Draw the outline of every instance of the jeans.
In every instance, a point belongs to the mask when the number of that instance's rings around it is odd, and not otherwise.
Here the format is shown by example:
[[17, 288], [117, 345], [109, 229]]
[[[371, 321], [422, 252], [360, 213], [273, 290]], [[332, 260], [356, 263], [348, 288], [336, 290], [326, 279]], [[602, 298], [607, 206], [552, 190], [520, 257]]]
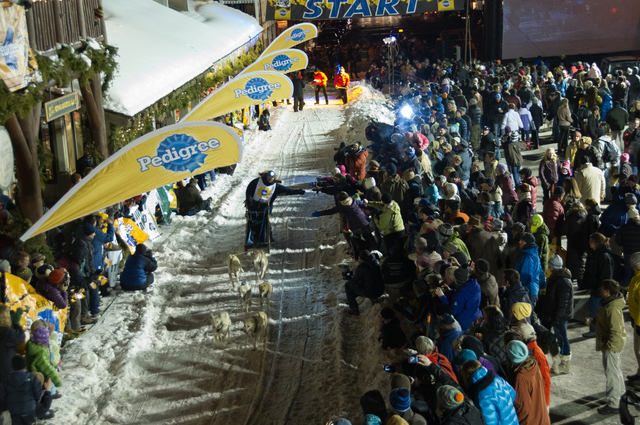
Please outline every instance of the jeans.
[[626, 390], [623, 376], [621, 370], [621, 354], [606, 350], [602, 350], [602, 359], [606, 380], [606, 399], [609, 407], [617, 409], [619, 406], [620, 399]]
[[88, 291], [89, 299], [89, 308], [91, 315], [95, 315], [99, 314], [100, 310], [100, 292], [98, 287], [94, 288], [89, 287]]
[[564, 321], [559, 321], [558, 325], [553, 325], [554, 332], [560, 346], [560, 351], [562, 356], [567, 356], [571, 354], [570, 343], [567, 334], [567, 327], [568, 323], [565, 319]]
[[531, 130], [531, 144], [534, 146], [539, 147], [539, 139], [538, 130]]
[[523, 142], [530, 141], [532, 140], [530, 139], [531, 131], [529, 130], [521, 130], [521, 134], [523, 138], [522, 140]]
[[513, 182], [516, 188], [521, 182], [519, 172], [522, 168], [522, 166], [509, 166], [509, 170], [512, 175]]
[[592, 326], [590, 326], [590, 332], [595, 332], [595, 319], [597, 316], [597, 312], [600, 307], [601, 303], [600, 293], [599, 288], [594, 288], [596, 289], [591, 289], [591, 293], [588, 306], [589, 310], [590, 317], [594, 319]]
[[500, 146], [500, 138], [502, 134], [501, 123], [495, 123], [494, 122], [493, 127], [495, 138], [495, 144], [498, 149]]

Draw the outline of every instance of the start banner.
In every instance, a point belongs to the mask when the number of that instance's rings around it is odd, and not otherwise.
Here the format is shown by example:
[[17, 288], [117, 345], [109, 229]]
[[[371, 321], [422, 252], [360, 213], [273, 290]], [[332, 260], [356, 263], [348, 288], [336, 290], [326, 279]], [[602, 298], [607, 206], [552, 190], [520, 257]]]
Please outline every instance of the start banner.
[[[242, 145], [236, 132], [224, 124], [212, 122], [195, 122], [174, 124], [149, 133], [133, 141], [102, 162], [87, 176], [74, 186], [37, 222], [20, 238], [24, 241], [31, 237], [73, 220], [135, 196], [176, 181], [217, 168], [239, 163], [242, 156]], [[287, 78], [280, 74], [274, 73], [280, 77]]]
[[266, 14], [268, 20], [344, 19], [422, 14], [429, 12], [438, 12], [460, 10], [464, 10], [464, 0], [459, 0], [268, 0]]

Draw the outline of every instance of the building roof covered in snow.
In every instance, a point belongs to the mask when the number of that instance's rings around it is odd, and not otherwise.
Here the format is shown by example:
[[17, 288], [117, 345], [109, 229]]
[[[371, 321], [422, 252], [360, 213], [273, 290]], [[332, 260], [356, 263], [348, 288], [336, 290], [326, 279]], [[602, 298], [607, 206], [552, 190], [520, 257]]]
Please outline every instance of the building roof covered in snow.
[[136, 114], [204, 72], [216, 62], [248, 43], [263, 30], [254, 17], [220, 4], [207, 4], [198, 6], [196, 12], [180, 13], [150, 0], [104, 0], [103, 6], [109, 44], [118, 47], [118, 58], [119, 68], [105, 100], [105, 109], [131, 116]]

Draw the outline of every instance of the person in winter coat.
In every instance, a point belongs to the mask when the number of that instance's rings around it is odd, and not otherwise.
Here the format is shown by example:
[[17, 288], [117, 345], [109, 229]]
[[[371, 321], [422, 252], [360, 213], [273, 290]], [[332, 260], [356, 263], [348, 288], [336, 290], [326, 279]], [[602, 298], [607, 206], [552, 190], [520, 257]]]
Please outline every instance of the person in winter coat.
[[258, 121], [258, 126], [259, 130], [263, 131], [267, 131], [271, 130], [270, 121], [269, 122], [270, 117], [270, 113], [268, 109], [264, 109], [260, 114]]
[[127, 291], [144, 290], [150, 286], [154, 281], [154, 277], [153, 273], [157, 268], [157, 262], [153, 256], [151, 251], [143, 244], [137, 245], [135, 254], [127, 258], [124, 269], [120, 277], [120, 284], [123, 290]]
[[585, 265], [585, 255], [588, 250], [589, 235], [586, 231], [586, 223], [587, 213], [581, 202], [575, 202], [566, 212], [562, 233], [567, 237], [567, 247], [566, 262], [567, 268], [571, 271], [572, 277], [578, 281], [580, 287], [582, 287], [582, 283]]
[[461, 179], [466, 183], [470, 180], [471, 168], [473, 162], [473, 158], [468, 148], [468, 142], [463, 140], [458, 144], [458, 155], [460, 156], [461, 160], [460, 168], [462, 172]]
[[506, 162], [513, 177], [515, 186], [517, 186], [521, 183], [519, 171], [521, 170], [523, 162], [521, 151], [526, 151], [526, 144], [520, 141], [519, 138], [518, 133], [512, 132], [511, 128], [508, 125], [505, 129], [505, 135], [503, 139], [503, 144]]
[[585, 233], [588, 235], [598, 232], [600, 225], [600, 216], [602, 212], [600, 207], [597, 202], [591, 198], [586, 198], [584, 205], [587, 212], [587, 217], [585, 225]]
[[522, 223], [525, 227], [525, 231], [529, 232], [531, 227], [531, 218], [533, 214], [534, 205], [533, 205], [531, 197], [531, 187], [525, 183], [517, 185], [517, 195], [519, 200], [513, 209], [512, 213], [514, 224], [515, 222]]
[[520, 276], [519, 272], [513, 269], [506, 269], [504, 273], [503, 281], [506, 288], [503, 297], [504, 298], [502, 311], [505, 312], [505, 317], [509, 322], [511, 319], [511, 311], [514, 304], [522, 302], [531, 304], [531, 300], [528, 289], [524, 287], [520, 281]]
[[23, 329], [19, 323], [23, 313], [22, 309], [18, 308], [15, 313], [10, 312], [8, 304], [0, 304], [0, 382], [4, 381], [12, 371], [11, 360], [16, 353], [16, 348], [25, 342], [26, 335]]
[[498, 360], [501, 366], [506, 365], [506, 353], [504, 341], [504, 335], [507, 329], [507, 321], [502, 312], [498, 306], [487, 306], [482, 310], [483, 317], [476, 322], [476, 326], [480, 322], [480, 326], [475, 329], [470, 330], [482, 335], [481, 341], [484, 348], [484, 352]]
[[[412, 375], [416, 378], [413, 387], [417, 398], [424, 400], [427, 404], [431, 414], [435, 413], [437, 408], [437, 391], [441, 386], [448, 385], [463, 390], [454, 379], [444, 370], [429, 358], [422, 355], [418, 355], [418, 362], [414, 367]], [[436, 419], [432, 417], [429, 423]]]
[[565, 194], [563, 187], [555, 187], [552, 196], [544, 202], [543, 213], [543, 218], [545, 223], [549, 229], [549, 236], [551, 240], [561, 237], [565, 218], [564, 205], [563, 207], [562, 200]]
[[451, 310], [453, 315], [460, 324], [461, 330], [468, 330], [473, 322], [475, 322], [481, 315], [480, 309], [481, 293], [480, 286], [476, 279], [470, 279], [470, 271], [465, 267], [454, 268], [454, 273], [457, 289], [451, 297], [451, 304], [448, 298], [443, 292], [441, 288], [437, 288], [435, 293], [439, 298], [442, 304], [446, 306], [451, 305]]
[[630, 213], [636, 208], [637, 203], [637, 199], [634, 194], [629, 193], [623, 197], [614, 195], [611, 203], [602, 213], [600, 219], [600, 225], [599, 232], [608, 237], [612, 237], [616, 234], [617, 229], [628, 221]]
[[369, 203], [365, 198], [365, 206], [376, 209], [380, 213], [374, 213], [374, 221], [383, 238], [386, 247], [390, 251], [395, 245], [405, 234], [405, 229], [399, 205], [392, 198], [391, 194], [384, 193], [381, 202], [374, 201]]
[[533, 123], [536, 127], [531, 130], [531, 138], [532, 146], [535, 146], [536, 150], [539, 146], [539, 134], [543, 124], [544, 120], [544, 113], [540, 103], [538, 99], [534, 97], [530, 106], [529, 107], [532, 117]]
[[6, 379], [0, 383], [0, 407], [3, 411], [8, 410], [11, 416], [11, 423], [14, 425], [32, 425], [36, 423], [36, 419], [41, 419], [45, 420], [54, 417], [53, 412], [49, 411], [52, 401], [51, 392], [52, 384], [51, 380], [45, 380], [44, 387], [36, 375], [27, 371], [27, 362], [25, 358], [16, 354], [10, 360], [12, 370]]
[[34, 330], [32, 337], [27, 343], [26, 348], [26, 355], [29, 372], [41, 372], [45, 379], [50, 379], [56, 387], [62, 386], [62, 381], [55, 366], [52, 363], [49, 345], [50, 343], [50, 331], [45, 325]]
[[544, 390], [544, 383], [538, 366], [535, 360], [529, 356], [529, 350], [525, 344], [521, 341], [513, 340], [507, 346], [507, 354], [512, 378], [510, 380], [516, 393], [516, 397], [514, 403], [520, 425], [550, 425], [550, 419], [547, 411]]
[[522, 140], [528, 143], [531, 141], [531, 131], [535, 129], [535, 124], [533, 123], [533, 119], [531, 113], [527, 107], [524, 104], [519, 110], [519, 114], [523, 125], [522, 132]]
[[347, 95], [347, 91], [349, 87], [350, 79], [349, 75], [345, 71], [343, 67], [341, 67], [340, 70], [334, 79], [334, 83], [335, 87], [338, 91], [341, 98], [343, 102], [343, 104], [347, 104], [348, 100]]
[[444, 313], [438, 318], [439, 328], [439, 339], [436, 341], [438, 352], [446, 357], [451, 364], [457, 354], [453, 348], [453, 342], [465, 333], [462, 331], [456, 330], [456, 320], [450, 313]]
[[607, 405], [598, 409], [598, 413], [607, 415], [618, 414], [620, 399], [626, 389], [621, 371], [621, 353], [626, 341], [626, 332], [622, 310], [625, 306], [625, 299], [619, 291], [617, 282], [610, 280], [605, 280], [600, 283], [599, 289], [602, 305], [598, 310], [596, 322], [596, 351], [601, 351], [605, 375]]
[[629, 115], [627, 111], [621, 105], [620, 101], [615, 101], [614, 106], [606, 115], [605, 120], [609, 126], [611, 130], [613, 139], [615, 139], [618, 146], [621, 152], [624, 152], [624, 145], [622, 135], [626, 127], [629, 122]]
[[35, 286], [36, 291], [41, 295], [53, 302], [56, 307], [61, 310], [67, 308], [68, 295], [67, 291], [69, 286], [69, 276], [65, 274], [62, 270], [57, 269], [52, 271], [51, 271], [47, 277], [39, 279]]
[[469, 102], [469, 107], [466, 115], [471, 119], [470, 143], [474, 150], [478, 150], [481, 146], [480, 143], [482, 134], [481, 120], [482, 116], [482, 112], [480, 108], [477, 104], [477, 100], [472, 98]]
[[501, 94], [496, 92], [492, 94], [492, 101], [488, 101], [484, 111], [486, 117], [493, 127], [493, 133], [496, 138], [496, 143], [499, 148], [500, 146], [500, 137], [502, 133], [504, 118], [509, 108], [508, 103], [503, 100]]
[[573, 121], [569, 107], [569, 100], [565, 98], [561, 102], [561, 106], [557, 110], [557, 115], [559, 131], [558, 142], [558, 151], [564, 155], [568, 144], [569, 137], [570, 131], [570, 127]]
[[622, 287], [628, 287], [631, 280], [634, 274], [630, 262], [631, 256], [635, 253], [640, 251], [640, 219], [637, 215], [636, 210], [629, 209], [629, 212], [627, 222], [619, 227], [615, 234], [615, 240], [619, 247], [621, 247], [624, 259], [624, 277], [622, 283]]
[[397, 415], [406, 421], [410, 425], [427, 425], [425, 418], [421, 415], [413, 411], [411, 407], [411, 397], [409, 389], [405, 388], [396, 388], [391, 391], [389, 397], [389, 402], [391, 409], [387, 417], [387, 423], [389, 423], [389, 419], [395, 415]]
[[429, 361], [447, 373], [454, 383], [458, 385], [457, 377], [449, 360], [443, 354], [439, 353], [435, 343], [429, 338], [425, 336], [419, 336], [415, 341], [415, 348], [419, 355], [427, 357]]
[[537, 177], [532, 175], [532, 171], [529, 167], [525, 167], [519, 170], [519, 177], [521, 183], [525, 183], [529, 186], [531, 195], [531, 200], [534, 212], [537, 208], [538, 194], [538, 181]]
[[400, 164], [400, 168], [403, 172], [405, 171], [412, 170], [417, 175], [421, 175], [422, 169], [420, 162], [416, 157], [415, 150], [413, 147], [409, 146], [404, 150], [403, 155], [403, 160]]
[[609, 239], [600, 233], [596, 233], [589, 236], [589, 246], [591, 250], [587, 258], [583, 282], [585, 288], [591, 291], [589, 302], [589, 311], [592, 322], [588, 333], [583, 334], [583, 338], [592, 338], [596, 336], [596, 324], [593, 322], [597, 316], [599, 308], [601, 304], [600, 289], [600, 283], [606, 280], [612, 280], [614, 272], [614, 262], [609, 245]]
[[302, 111], [304, 106], [304, 101], [303, 92], [305, 84], [304, 80], [302, 76], [299, 72], [289, 73], [289, 76], [293, 85], [293, 111], [298, 113], [298, 110]]
[[397, 174], [397, 168], [394, 164], [390, 164], [386, 166], [388, 172], [388, 176], [380, 186], [380, 191], [384, 194], [390, 194], [394, 202], [401, 206], [406, 204], [405, 197], [409, 189], [408, 183]]
[[634, 274], [628, 287], [628, 299], [629, 315], [630, 315], [634, 325], [634, 330], [633, 334], [634, 340], [634, 352], [638, 366], [635, 374], [627, 377], [627, 379], [632, 383], [640, 382], [640, 357], [637, 347], [640, 347], [640, 265], [640, 252], [636, 252], [631, 255], [630, 262]]
[[209, 199], [205, 200], [202, 197], [200, 192], [196, 187], [197, 183], [197, 179], [193, 178], [186, 185], [182, 185], [182, 182], [178, 182], [178, 188], [176, 194], [179, 212], [180, 215], [185, 216], [193, 215], [200, 211], [209, 211], [211, 208], [211, 202]]
[[365, 178], [366, 174], [366, 163], [368, 156], [368, 151], [361, 147], [359, 143], [356, 143], [353, 152], [345, 155], [345, 165], [347, 168], [349, 174], [357, 180], [361, 180]]
[[[505, 115], [501, 127], [503, 133], [509, 134], [506, 130], [508, 126], [510, 130], [519, 134], [523, 129], [523, 123], [516, 107], [512, 102], [508, 106], [508, 111]], [[526, 144], [525, 147], [526, 150]]]
[[327, 210], [317, 211], [311, 214], [316, 217], [332, 215], [338, 213], [344, 214], [350, 231], [357, 236], [362, 236], [365, 241], [370, 245], [371, 249], [377, 249], [377, 244], [373, 236], [369, 222], [365, 214], [356, 202], [345, 192], [340, 192], [336, 197], [336, 206]]
[[555, 186], [558, 182], [559, 174], [559, 162], [556, 154], [553, 148], [547, 148], [544, 158], [540, 161], [539, 172], [540, 185], [543, 190], [543, 202], [546, 202], [552, 194]]
[[90, 282], [85, 290], [89, 296], [84, 298], [81, 303], [81, 312], [83, 324], [89, 324], [94, 323], [100, 311], [99, 307], [100, 303], [100, 295], [99, 290], [95, 282], [100, 272], [95, 269], [93, 240], [95, 236], [96, 228], [90, 223], [85, 221], [76, 232], [70, 256], [71, 262], [78, 265], [78, 276], [82, 277], [83, 281]]
[[324, 95], [326, 104], [329, 105], [326, 89], [327, 77], [321, 70], [317, 69], [314, 73], [314, 79], [311, 85], [315, 85], [315, 94], [316, 100], [315, 104], [318, 105], [319, 103], [319, 93], [321, 89]]
[[260, 173], [259, 177], [251, 181], [247, 187], [245, 194], [246, 196], [245, 204], [248, 210], [253, 211], [263, 211], [272, 207], [275, 200], [279, 195], [304, 195], [305, 191], [302, 189], [292, 189], [282, 185], [275, 172], [272, 170]]
[[407, 340], [405, 335], [401, 328], [400, 322], [394, 310], [390, 308], [383, 308], [378, 314], [377, 318], [378, 320], [378, 326], [380, 330], [378, 341], [380, 342], [383, 349], [387, 350], [406, 347]]
[[[488, 305], [499, 305], [497, 290], [497, 284], [494, 276], [498, 271], [498, 261], [501, 255], [499, 242], [496, 238], [494, 234], [485, 230], [479, 225], [474, 227], [468, 232], [465, 244], [469, 250], [471, 260], [476, 263], [476, 276], [481, 287], [482, 297], [481, 307]], [[479, 265], [482, 260], [482, 264]]]
[[494, 375], [494, 373], [481, 366], [477, 360], [471, 360], [464, 364], [461, 371], [467, 392], [481, 411], [486, 425], [518, 425], [518, 419], [514, 404], [516, 397], [516, 392], [503, 378]]
[[437, 389], [437, 399], [438, 403], [437, 408], [439, 415], [441, 425], [473, 425], [483, 423], [482, 413], [472, 404], [467, 401], [462, 393], [455, 387], [448, 385], [444, 385]]
[[562, 359], [560, 365], [555, 371], [561, 373], [566, 374], [570, 372], [571, 349], [567, 333], [568, 321], [572, 319], [574, 314], [574, 306], [572, 276], [570, 271], [563, 267], [563, 262], [561, 257], [556, 254], [549, 260], [549, 269], [551, 273], [547, 280], [547, 284], [546, 297], [543, 311], [540, 317], [543, 324], [549, 328], [553, 327], [554, 333], [560, 347], [560, 352]]
[[538, 297], [541, 287], [540, 278], [543, 274], [538, 253], [538, 248], [535, 242], [534, 235], [527, 233], [522, 236], [519, 242], [521, 250], [521, 255], [515, 267], [516, 271], [520, 274], [521, 284], [528, 290], [532, 308], [537, 304]]
[[549, 256], [549, 236], [550, 232], [543, 220], [542, 215], [537, 214], [532, 217], [531, 223], [531, 231], [534, 236], [536, 245], [538, 246], [541, 265], [544, 272], [547, 268]]
[[508, 168], [507, 164], [501, 164], [503, 163], [497, 165], [496, 172], [496, 181], [497, 185], [501, 188], [502, 192], [502, 205], [505, 210], [509, 207], [513, 206], [518, 202], [518, 198], [513, 186], [510, 172], [506, 170]]
[[379, 298], [384, 292], [384, 283], [379, 263], [376, 257], [366, 250], [362, 250], [359, 255], [359, 259], [355, 270], [352, 277], [345, 283], [345, 291], [349, 307], [349, 314], [355, 315], [359, 315], [357, 297], [361, 296], [369, 298]]
[[93, 240], [94, 254], [94, 266], [96, 270], [102, 270], [104, 263], [104, 245], [113, 241], [115, 236], [115, 230], [113, 226], [114, 220], [108, 216], [106, 220], [107, 224], [107, 229], [105, 233], [102, 229], [103, 227], [103, 218], [97, 215], [96, 230]]
[[602, 171], [591, 164], [591, 158], [588, 156], [584, 156], [583, 159], [584, 164], [579, 167], [576, 172], [575, 179], [582, 196], [582, 202], [588, 198], [592, 198], [599, 202], [604, 201], [606, 192], [606, 189], [604, 175]]

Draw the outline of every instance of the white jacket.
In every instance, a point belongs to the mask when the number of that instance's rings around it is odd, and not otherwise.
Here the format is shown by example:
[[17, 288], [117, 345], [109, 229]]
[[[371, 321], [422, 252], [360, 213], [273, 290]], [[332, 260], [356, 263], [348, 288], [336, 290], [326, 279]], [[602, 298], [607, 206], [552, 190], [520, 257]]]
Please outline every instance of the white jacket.
[[601, 200], [605, 195], [605, 181], [603, 171], [589, 163], [586, 163], [579, 167], [575, 174], [575, 179], [582, 196], [581, 200], [583, 204], [587, 198], [592, 198], [600, 205]]
[[503, 131], [508, 125], [514, 133], [515, 132], [523, 128], [523, 124], [520, 115], [517, 111], [510, 109], [505, 115], [505, 116], [501, 127]]

